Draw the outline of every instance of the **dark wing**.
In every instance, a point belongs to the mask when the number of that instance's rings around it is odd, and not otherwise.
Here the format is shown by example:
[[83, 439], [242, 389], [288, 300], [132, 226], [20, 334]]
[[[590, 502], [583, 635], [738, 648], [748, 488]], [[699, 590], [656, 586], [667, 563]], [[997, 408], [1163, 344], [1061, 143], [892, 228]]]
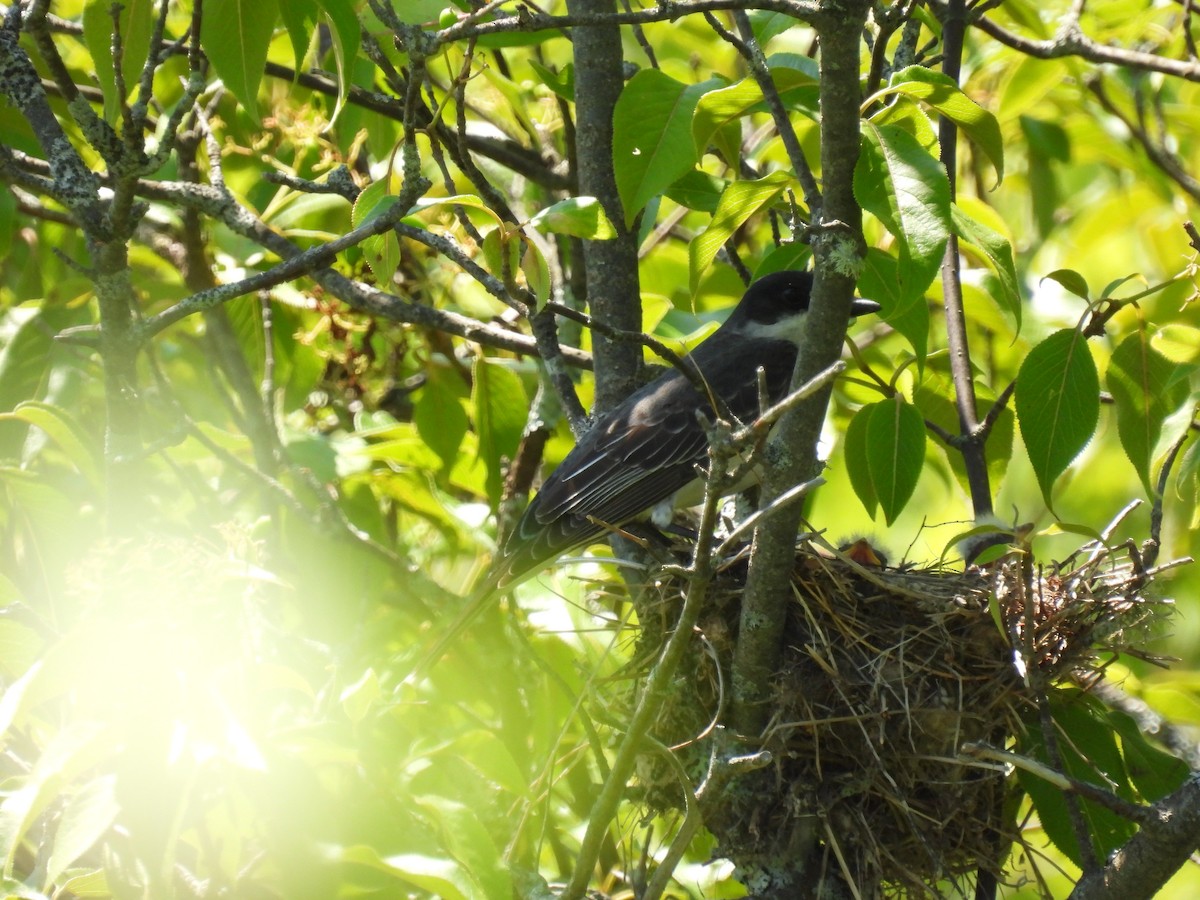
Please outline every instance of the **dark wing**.
[[[619, 526], [672, 496], [696, 477], [696, 465], [706, 463], [707, 437], [696, 412], [712, 417], [712, 403], [680, 373], [672, 370], [639, 390], [600, 419], [545, 482], [510, 535], [490, 577], [501, 588], [544, 561], [605, 533], [604, 525]], [[719, 388], [724, 407], [740, 419], [749, 420], [758, 412], [757, 367], [765, 367], [772, 401], [779, 399], [794, 366], [796, 348], [786, 341], [746, 343], [736, 335], [730, 335], [712, 351], [711, 337], [691, 355], [708, 383]]]
[[647, 385], [598, 420], [547, 479], [506, 541], [502, 555], [494, 564], [493, 577], [500, 588], [550, 558], [605, 534], [604, 524], [617, 527], [669, 497], [695, 477], [695, 464], [704, 462], [707, 446], [706, 435], [695, 414], [703, 400], [680, 373], [670, 372]]

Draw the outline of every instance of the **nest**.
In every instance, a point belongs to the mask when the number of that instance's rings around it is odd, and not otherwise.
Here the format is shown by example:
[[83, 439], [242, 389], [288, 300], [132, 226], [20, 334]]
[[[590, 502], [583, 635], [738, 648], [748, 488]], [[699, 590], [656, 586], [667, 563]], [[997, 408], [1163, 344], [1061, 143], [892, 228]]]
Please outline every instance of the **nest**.
[[[735, 861], [744, 884], [817, 836], [825, 854], [822, 866], [858, 883], [858, 895], [940, 896], [948, 879], [983, 870], [999, 876], [1017, 834], [1005, 805], [1011, 789], [1005, 766], [963, 753], [972, 746], [1006, 748], [1047, 684], [1099, 666], [1115, 652], [1128, 651], [1164, 605], [1143, 599], [1150, 578], [1132, 545], [1114, 550], [1093, 547], [1064, 563], [1038, 568], [1025, 552], [1013, 552], [989, 566], [961, 571], [863, 566], [844, 554], [831, 555], [806, 545], [797, 549], [783, 665], [776, 677], [771, 720], [757, 747], [735, 742], [733, 751], [770, 750], [772, 765], [735, 780], [704, 804], [705, 825], [720, 839], [720, 855]], [[730, 753], [730, 738], [714, 750], [724, 703], [746, 574], [745, 560], [726, 565], [713, 584], [697, 644], [653, 735], [675, 751], [696, 785], [704, 778], [714, 753]], [[679, 808], [679, 784], [670, 769], [649, 753], [640, 771], [648, 805]], [[656, 584], [662, 598], [678, 598], [686, 585], [669, 577]]]

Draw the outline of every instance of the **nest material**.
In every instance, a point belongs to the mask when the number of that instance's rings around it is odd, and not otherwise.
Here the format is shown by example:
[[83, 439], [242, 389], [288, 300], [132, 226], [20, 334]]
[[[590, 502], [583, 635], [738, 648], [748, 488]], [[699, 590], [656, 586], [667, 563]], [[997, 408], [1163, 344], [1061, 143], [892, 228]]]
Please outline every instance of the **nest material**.
[[[721, 840], [720, 852], [746, 871], [769, 866], [771, 857], [787, 853], [801, 833], [822, 836], [830, 867], [899, 895], [938, 896], [937, 883], [980, 869], [999, 875], [1014, 834], [1003, 807], [1009, 791], [1003, 769], [962, 755], [964, 744], [1004, 747], [1035, 700], [1037, 687], [1096, 663], [1103, 650], [1124, 650], [1163, 605], [1143, 599], [1148, 579], [1133, 548], [1093, 550], [1084, 561], [1039, 568], [1017, 551], [986, 568], [963, 571], [868, 568], [804, 546], [797, 551], [783, 665], [777, 676], [773, 715], [760, 747], [772, 752], [774, 766], [742, 779], [705, 808], [705, 824]], [[745, 561], [727, 566], [713, 584], [701, 629], [711, 652], [696, 651], [690, 672], [661, 718], [655, 738], [679, 746], [684, 766], [700, 780], [714, 751], [708, 739], [695, 741], [722, 709], [746, 572]], [[642, 772], [650, 804], [661, 808], [678, 805], [678, 784], [648, 759]], [[679, 596], [685, 584], [659, 582], [664, 597]], [[863, 897], [879, 889], [861, 884]]]

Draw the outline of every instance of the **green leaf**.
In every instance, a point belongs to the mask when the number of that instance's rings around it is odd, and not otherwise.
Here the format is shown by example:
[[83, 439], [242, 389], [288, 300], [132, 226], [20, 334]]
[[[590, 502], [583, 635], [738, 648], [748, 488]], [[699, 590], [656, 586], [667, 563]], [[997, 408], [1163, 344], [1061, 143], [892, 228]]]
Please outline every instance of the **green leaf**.
[[205, 3], [201, 37], [202, 48], [226, 87], [239, 101], [254, 121], [258, 123], [257, 93], [265, 68], [268, 49], [278, 14], [277, 0], [211, 0]]
[[573, 63], [566, 63], [558, 71], [553, 70], [534, 59], [530, 59], [529, 64], [540, 81], [558, 96], [569, 102], [574, 102], [574, 91], [575, 87]]
[[958, 204], [953, 204], [951, 211], [955, 233], [964, 241], [980, 251], [996, 275], [1001, 287], [1001, 294], [997, 299], [1000, 305], [1012, 318], [1019, 332], [1022, 320], [1022, 308], [1011, 242], [1005, 237], [966, 213]]
[[870, 121], [878, 125], [887, 125], [901, 128], [909, 132], [917, 139], [918, 143], [933, 155], [938, 156], [939, 144], [934, 124], [924, 109], [919, 104], [901, 99], [885, 106], [870, 117]]
[[1107, 719], [1120, 736], [1125, 767], [1132, 783], [1142, 798], [1149, 802], [1156, 802], [1179, 788], [1190, 773], [1188, 765], [1180, 759], [1166, 752], [1151, 742], [1138, 726], [1133, 717], [1122, 711], [1109, 709], [1105, 711]]
[[922, 294], [904, 294], [899, 283], [897, 259], [877, 248], [869, 248], [858, 281], [857, 292], [863, 297], [879, 302], [882, 306], [881, 317], [907, 340], [913, 348], [919, 363], [923, 364], [927, 351], [930, 317], [928, 304]]
[[712, 79], [698, 84], [686, 85], [655, 69], [643, 69], [626, 83], [613, 111], [613, 150], [614, 172], [627, 227], [632, 226], [635, 219], [651, 198], [661, 193], [696, 164], [699, 156], [688, 139], [693, 113], [700, 98], [722, 82]]
[[1112, 280], [1104, 287], [1099, 295], [1101, 299], [1106, 299], [1110, 298], [1116, 289], [1130, 280], [1137, 279], [1145, 283], [1144, 278], [1138, 273], [1134, 273]]
[[94, 488], [99, 489], [104, 483], [99, 463], [92, 449], [94, 442], [79, 423], [66, 411], [54, 406], [36, 401], [27, 401], [18, 405], [12, 413], [0, 413], [0, 420], [20, 421], [39, 428], [55, 442], [76, 468]]
[[456, 460], [470, 421], [461, 403], [463, 386], [458, 375], [444, 367], [431, 367], [427, 373], [427, 380], [414, 404], [414, 423], [422, 440], [441, 458], [443, 469], [448, 469]]
[[[1060, 739], [1057, 743], [1065, 775], [1115, 792], [1130, 803], [1136, 800], [1112, 726], [1105, 715], [1091, 699], [1076, 690], [1059, 690], [1050, 700], [1052, 717], [1060, 734], [1069, 736], [1069, 740]], [[1059, 788], [1024, 770], [1018, 772], [1019, 782], [1029, 795], [1049, 839], [1077, 865], [1081, 864], [1080, 848], [1066, 812], [1066, 804]], [[1107, 809], [1079, 797], [1079, 806], [1087, 823], [1087, 830], [1102, 859], [1122, 844], [1135, 832], [1136, 826]], [[1018, 751], [1047, 765], [1051, 764], [1036, 717], [1024, 729], [1024, 745], [1018, 746]]]
[[617, 237], [617, 231], [606, 215], [600, 202], [594, 197], [583, 196], [570, 198], [560, 201], [540, 211], [531, 218], [529, 225], [552, 234], [564, 234], [591, 240], [608, 240]]
[[[461, 194], [443, 197], [425, 197], [418, 200], [407, 213], [411, 216], [436, 208], [460, 206], [470, 209], [474, 209], [485, 213], [498, 224], [503, 225], [504, 221], [501, 216], [494, 211], [478, 195]], [[419, 221], [414, 219], [414, 224], [419, 224]]]
[[694, 296], [701, 277], [724, 244], [741, 225], [754, 214], [777, 198], [790, 182], [789, 176], [782, 172], [776, 172], [756, 181], [747, 182], [739, 181], [731, 183], [722, 194], [717, 210], [706, 230], [693, 240], [689, 246], [689, 286]]
[[498, 505], [502, 494], [504, 476], [503, 460], [513, 460], [524, 431], [529, 404], [521, 378], [507, 366], [478, 359], [474, 367], [472, 405], [474, 409], [476, 430], [479, 436], [479, 457], [486, 466], [488, 499], [494, 509]]
[[277, 6], [292, 45], [294, 60], [294, 68], [297, 75], [302, 70], [308, 50], [312, 42], [317, 26], [317, 11], [316, 0], [289, 0]]
[[916, 486], [924, 464], [926, 434], [923, 418], [917, 410], [897, 394], [892, 398], [871, 405], [866, 434], [868, 468], [872, 484], [888, 525], [892, 524], [907, 503]]
[[716, 211], [722, 192], [728, 183], [714, 176], [699, 170], [692, 170], [676, 181], [665, 191], [665, 195], [674, 202], [687, 208], [712, 214]]
[[1106, 375], [1106, 382], [1115, 404], [1119, 437], [1124, 450], [1150, 496], [1156, 494], [1152, 466], [1165, 421], [1188, 401], [1190, 393], [1187, 381], [1180, 377], [1181, 368], [1151, 347], [1148, 333], [1142, 328], [1124, 339], [1113, 351]]
[[[730, 86], [707, 92], [696, 106], [692, 124], [692, 137], [697, 154], [705, 153], [717, 134], [743, 116], [761, 108], [765, 102], [760, 87], [754, 78], [748, 77]], [[773, 54], [767, 61], [768, 69], [781, 100], [788, 108], [797, 108], [814, 119], [817, 113], [816, 96], [818, 72], [815, 62], [810, 58], [794, 54]]]
[[126, 97], [116, 96], [115, 62], [112, 50], [113, 23], [110, 0], [91, 0], [84, 9], [82, 19], [83, 35], [94, 64], [94, 76], [99, 82], [104, 95], [104, 113], [107, 121], [115, 123], [119, 115], [120, 103], [135, 95], [142, 70], [146, 62], [156, 16], [153, 0], [124, 0], [118, 19], [122, 44], [122, 75], [125, 83]]
[[1089, 300], [1089, 289], [1085, 278], [1079, 273], [1070, 269], [1057, 269], [1045, 276], [1041, 281], [1050, 280], [1054, 281], [1071, 293], [1087, 301]]
[[872, 411], [871, 406], [864, 406], [851, 419], [846, 429], [844, 440], [844, 458], [847, 471], [853, 489], [869, 515], [874, 517], [879, 504], [870, 472], [867, 432]]
[[1087, 444], [1095, 430], [1099, 415], [1099, 378], [1085, 338], [1075, 330], [1065, 329], [1054, 333], [1031, 350], [1019, 371], [1015, 393], [1015, 405], [1021, 434], [1045, 500], [1049, 506], [1054, 482]]
[[[400, 247], [397, 235], [390, 231], [367, 238], [360, 245], [365, 260], [384, 290], [390, 285], [400, 262]], [[355, 229], [392, 210], [398, 198], [388, 192], [388, 178], [382, 178], [373, 182], [360, 193], [354, 204], [351, 214], [351, 224]]]
[[893, 74], [889, 86], [867, 100], [864, 105], [892, 94], [901, 94], [926, 104], [954, 122], [968, 138], [982, 149], [996, 171], [998, 184], [1003, 180], [1004, 168], [1003, 140], [998, 122], [994, 116], [965, 95], [952, 78], [925, 66], [914, 65]]
[[877, 507], [882, 508], [886, 522], [890, 525], [904, 508], [915, 488], [923, 467], [925, 451], [925, 426], [921, 414], [900, 396], [865, 406], [856, 413], [847, 427], [844, 450], [848, 474], [853, 488], [866, 509], [873, 516]]
[[1193, 365], [1200, 364], [1200, 327], [1179, 323], [1172, 323], [1162, 327], [1151, 338], [1151, 344], [1154, 349], [1173, 362]]
[[900, 295], [907, 303], [922, 297], [939, 270], [951, 227], [950, 187], [944, 168], [907, 130], [894, 126], [880, 126], [866, 121], [863, 125], [863, 146], [854, 172], [854, 193], [862, 207], [876, 216], [895, 237], [899, 248], [897, 283]]
[[753, 33], [760, 46], [764, 46], [775, 37], [785, 32], [798, 24], [797, 19], [788, 13], [776, 12], [765, 10], [750, 10], [748, 16]]
[[[331, 119], [336, 120], [344, 107], [351, 85], [351, 71], [359, 50], [360, 38], [360, 25], [352, 3], [348, 0], [316, 0], [328, 19], [334, 38], [332, 46], [338, 77], [339, 88], [337, 102]], [[284, 0], [284, 6], [291, 1]]]

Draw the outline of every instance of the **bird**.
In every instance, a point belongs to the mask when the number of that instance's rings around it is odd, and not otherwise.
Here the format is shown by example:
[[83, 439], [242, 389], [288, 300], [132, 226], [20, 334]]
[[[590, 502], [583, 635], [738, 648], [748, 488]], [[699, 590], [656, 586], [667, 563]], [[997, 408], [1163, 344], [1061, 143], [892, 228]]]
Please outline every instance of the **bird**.
[[[724, 323], [688, 355], [704, 391], [676, 367], [641, 387], [612, 409], [600, 415], [543, 484], [503, 542], [483, 581], [475, 588], [463, 612], [424, 657], [420, 669], [440, 655], [492, 597], [510, 588], [562, 553], [593, 541], [648, 513], [652, 523], [660, 528], [669, 524], [675, 509], [697, 504], [703, 500], [703, 470], [708, 454], [708, 434], [700, 415], [710, 422], [717, 416], [747, 423], [758, 417], [761, 402], [758, 371], [764, 371], [767, 402], [774, 404], [787, 395], [801, 342], [813, 284], [811, 271], [787, 270], [764, 275], [753, 282]], [[855, 297], [850, 308], [852, 317], [879, 311], [876, 302]]]

